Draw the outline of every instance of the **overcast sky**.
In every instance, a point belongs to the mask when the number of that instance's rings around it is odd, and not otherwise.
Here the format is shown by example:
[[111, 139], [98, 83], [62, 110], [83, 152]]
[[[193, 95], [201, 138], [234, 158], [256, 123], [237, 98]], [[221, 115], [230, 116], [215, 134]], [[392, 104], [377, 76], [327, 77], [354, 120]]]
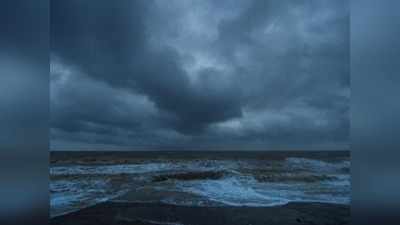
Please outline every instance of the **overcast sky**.
[[51, 150], [266, 150], [317, 149], [322, 150], [347, 149], [349, 145], [349, 107], [350, 89], [349, 60], [349, 11], [348, 0], [314, 0], [273, 1], [261, 0], [246, 1], [232, 0], [167, 0], [104, 1], [52, 0], [51, 5], [51, 64], [50, 68]]

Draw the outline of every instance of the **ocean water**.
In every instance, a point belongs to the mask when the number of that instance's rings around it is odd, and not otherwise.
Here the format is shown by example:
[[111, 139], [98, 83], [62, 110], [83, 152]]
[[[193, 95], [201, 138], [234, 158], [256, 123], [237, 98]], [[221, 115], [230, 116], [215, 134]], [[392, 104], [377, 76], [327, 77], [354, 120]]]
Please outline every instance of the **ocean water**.
[[317, 153], [313, 152], [291, 153], [278, 152], [265, 154], [255, 153], [226, 153], [222, 154], [204, 153], [167, 154], [143, 153], [138, 154], [128, 153], [109, 154], [93, 153], [86, 155], [82, 153], [69, 156], [68, 153], [58, 153], [51, 156], [52, 161], [50, 169], [50, 199], [51, 217], [78, 210], [103, 201], [148, 202], [161, 202], [179, 205], [212, 206], [241, 206], [262, 207], [279, 205], [294, 201], [309, 202], [323, 202], [343, 204], [350, 204], [350, 157], [347, 152]]

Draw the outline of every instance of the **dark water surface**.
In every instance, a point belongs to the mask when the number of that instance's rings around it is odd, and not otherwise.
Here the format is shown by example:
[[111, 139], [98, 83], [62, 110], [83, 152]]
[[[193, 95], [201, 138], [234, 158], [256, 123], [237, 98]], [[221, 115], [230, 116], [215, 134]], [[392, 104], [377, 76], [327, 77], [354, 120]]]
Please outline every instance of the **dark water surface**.
[[350, 201], [350, 152], [340, 151], [285, 152], [281, 151], [271, 152], [204, 152], [189, 151], [185, 152], [51, 152], [50, 183], [51, 217], [78, 210], [97, 203], [107, 201], [118, 203], [157, 203], [181, 206], [212, 207], [228, 206], [233, 207], [245, 206], [250, 207], [268, 207], [284, 205], [290, 202], [313, 202], [334, 203], [348, 205]]

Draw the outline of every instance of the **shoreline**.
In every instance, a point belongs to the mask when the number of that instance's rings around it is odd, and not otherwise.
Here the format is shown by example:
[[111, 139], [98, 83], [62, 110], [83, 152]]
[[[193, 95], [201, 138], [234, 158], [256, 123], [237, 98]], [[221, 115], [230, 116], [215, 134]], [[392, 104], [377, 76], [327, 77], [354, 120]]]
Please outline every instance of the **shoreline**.
[[245, 225], [249, 224], [256, 225], [267, 225], [314, 224], [318, 225], [327, 224], [350, 224], [350, 205], [346, 205], [331, 203], [303, 202], [291, 202], [284, 205], [266, 207], [230, 206], [205, 207], [193, 206], [182, 206], [163, 203], [121, 202], [108, 201], [66, 214], [57, 216], [50, 218], [50, 224], [55, 225], [103, 225], [118, 224], [147, 225], [170, 225], [174, 224], [187, 225]]

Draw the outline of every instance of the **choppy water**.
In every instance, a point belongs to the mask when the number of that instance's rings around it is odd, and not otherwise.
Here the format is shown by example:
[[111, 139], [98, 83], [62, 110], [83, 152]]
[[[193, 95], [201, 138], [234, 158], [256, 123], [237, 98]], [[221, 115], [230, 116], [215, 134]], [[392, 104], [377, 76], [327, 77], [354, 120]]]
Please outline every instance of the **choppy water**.
[[200, 159], [179, 159], [167, 158], [155, 160], [147, 159], [136, 162], [103, 164], [57, 163], [53, 163], [50, 169], [51, 183], [50, 182], [51, 215], [53, 216], [76, 210], [105, 200], [126, 201], [146, 201], [163, 202], [180, 205], [215, 206], [269, 206], [285, 204], [291, 201], [310, 201], [350, 204], [350, 157], [320, 158], [309, 158], [305, 157], [289, 157], [270, 159], [249, 158], [245, 159], [215, 159], [204, 157]]

